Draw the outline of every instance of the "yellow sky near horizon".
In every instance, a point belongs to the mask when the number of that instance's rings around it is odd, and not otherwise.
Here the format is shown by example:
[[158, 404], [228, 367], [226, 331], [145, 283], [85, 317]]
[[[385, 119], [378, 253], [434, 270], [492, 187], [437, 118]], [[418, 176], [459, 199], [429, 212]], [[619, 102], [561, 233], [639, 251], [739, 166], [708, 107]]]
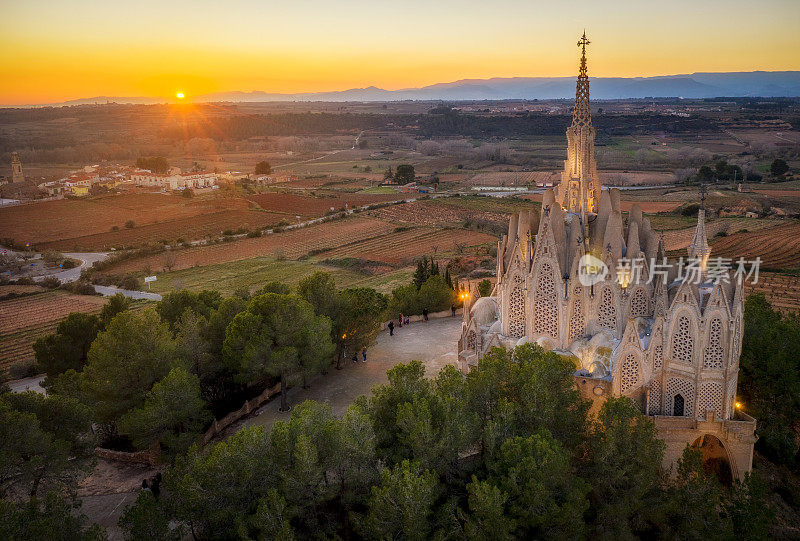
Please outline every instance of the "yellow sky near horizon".
[[309, 92], [339, 90], [373, 85], [390, 90], [472, 78], [575, 75], [577, 67], [577, 39], [585, 26], [590, 40], [590, 76], [651, 76], [705, 71], [800, 70], [800, 2], [793, 0], [750, 2], [740, 0], [604, 1], [573, 0], [549, 1], [497, 0], [491, 3], [474, 0], [450, 1], [341, 0], [337, 2], [254, 0], [205, 1], [109, 0], [75, 0], [57, 3], [41, 0], [5, 4], [0, 33], [0, 104], [36, 104], [99, 96], [173, 96], [180, 91], [189, 97], [221, 91]]

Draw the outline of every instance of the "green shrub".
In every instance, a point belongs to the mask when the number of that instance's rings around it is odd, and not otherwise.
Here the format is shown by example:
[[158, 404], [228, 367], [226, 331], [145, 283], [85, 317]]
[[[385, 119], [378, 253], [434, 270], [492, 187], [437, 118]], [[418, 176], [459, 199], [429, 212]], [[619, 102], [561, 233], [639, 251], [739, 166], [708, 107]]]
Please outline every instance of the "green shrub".
[[122, 278], [118, 284], [120, 288], [128, 290], [139, 290], [139, 282], [137, 278], [131, 274], [127, 274]]
[[401, 286], [392, 291], [392, 295], [388, 310], [393, 318], [395, 314], [414, 315], [421, 314], [426, 307], [429, 312], [435, 312], [449, 309], [455, 301], [455, 291], [451, 289], [442, 276], [435, 275], [428, 278], [418, 291], [414, 283]]
[[26, 361], [18, 363], [11, 366], [9, 370], [9, 374], [12, 379], [20, 379], [34, 376], [38, 373], [38, 369], [36, 363], [32, 361]]

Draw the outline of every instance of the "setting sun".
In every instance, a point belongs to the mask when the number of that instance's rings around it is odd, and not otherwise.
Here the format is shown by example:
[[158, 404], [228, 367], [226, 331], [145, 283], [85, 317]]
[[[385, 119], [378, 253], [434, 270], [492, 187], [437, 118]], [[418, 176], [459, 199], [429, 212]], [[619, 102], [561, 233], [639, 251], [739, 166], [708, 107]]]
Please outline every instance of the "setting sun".
[[182, 99], [186, 96], [181, 92], [178, 92], [177, 94], [176, 92], [176, 96], [178, 99]]

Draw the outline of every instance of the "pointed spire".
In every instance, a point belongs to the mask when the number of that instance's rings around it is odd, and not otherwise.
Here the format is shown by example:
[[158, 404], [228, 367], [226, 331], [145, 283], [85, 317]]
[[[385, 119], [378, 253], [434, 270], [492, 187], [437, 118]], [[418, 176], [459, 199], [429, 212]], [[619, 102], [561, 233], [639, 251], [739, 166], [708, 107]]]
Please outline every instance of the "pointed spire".
[[579, 73], [576, 86], [576, 93], [572, 126], [591, 126], [591, 119], [589, 103], [589, 85], [586, 56], [586, 45], [591, 43], [586, 37], [585, 29], [582, 37], [577, 44], [581, 49], [582, 54]]
[[705, 271], [710, 253], [710, 247], [707, 239], [707, 235], [705, 225], [705, 188], [701, 184], [701, 206], [698, 212], [698, 216], [697, 225], [690, 245], [687, 250], [690, 259], [698, 259], [700, 262], [700, 267]]

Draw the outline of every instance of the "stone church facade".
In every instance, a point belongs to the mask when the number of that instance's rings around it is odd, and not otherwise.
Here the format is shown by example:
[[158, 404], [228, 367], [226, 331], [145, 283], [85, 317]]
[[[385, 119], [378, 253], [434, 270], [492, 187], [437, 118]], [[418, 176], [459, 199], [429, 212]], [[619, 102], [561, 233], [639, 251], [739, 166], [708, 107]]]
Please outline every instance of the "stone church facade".
[[[491, 296], [469, 300], [465, 308], [462, 336], [459, 342], [459, 364], [467, 372], [492, 346], [510, 347], [531, 341], [574, 359], [576, 384], [596, 410], [608, 396], [627, 396], [638, 403], [643, 413], [652, 417], [666, 446], [665, 466], [672, 466], [688, 444], [700, 448], [707, 462], [724, 480], [743, 477], [752, 467], [755, 420], [736, 409], [736, 394], [743, 326], [744, 287], [741, 279], [729, 273], [713, 272], [705, 229], [705, 209], [701, 209], [685, 266], [666, 261], [662, 240], [636, 204], [623, 218], [619, 190], [601, 188], [594, 157], [595, 130], [591, 122], [584, 36], [578, 45], [583, 49], [572, 124], [567, 130], [568, 148], [560, 185], [544, 193], [541, 212], [523, 212], [511, 218], [507, 234], [498, 242], [497, 283]], [[599, 272], [587, 274], [587, 261]]]

